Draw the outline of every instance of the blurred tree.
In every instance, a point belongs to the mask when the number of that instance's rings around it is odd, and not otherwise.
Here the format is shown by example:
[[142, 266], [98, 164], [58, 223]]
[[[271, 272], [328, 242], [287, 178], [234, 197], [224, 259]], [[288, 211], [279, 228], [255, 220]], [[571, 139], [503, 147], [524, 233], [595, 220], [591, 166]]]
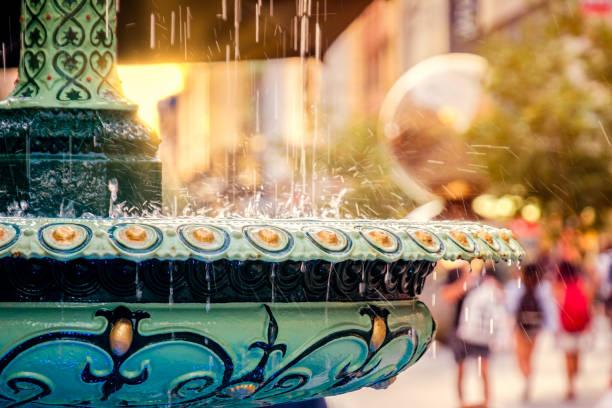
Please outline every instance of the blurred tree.
[[598, 212], [612, 205], [612, 26], [610, 20], [583, 16], [577, 4], [565, 2], [551, 2], [547, 9], [524, 20], [518, 28], [488, 37], [480, 44], [478, 52], [489, 60], [491, 69], [485, 108], [465, 136], [475, 159], [488, 167], [492, 180], [491, 191], [495, 193], [519, 192], [526, 196], [535, 196], [542, 202], [545, 213], [559, 212], [565, 216], [578, 213], [587, 206], [593, 206]]
[[[329, 146], [319, 146], [317, 157], [318, 169], [328, 180], [321, 180], [322, 184], [334, 184], [333, 190], [341, 190], [346, 188], [346, 194], [342, 195], [342, 201], [339, 207], [339, 215], [360, 218], [398, 218], [405, 217], [415, 206], [412, 200], [397, 185], [391, 177], [390, 159], [386, 150], [381, 145], [375, 133], [375, 120], [357, 123], [345, 132], [334, 137]], [[319, 201], [319, 208], [329, 207], [329, 203]], [[328, 200], [325, 195], [317, 198]]]

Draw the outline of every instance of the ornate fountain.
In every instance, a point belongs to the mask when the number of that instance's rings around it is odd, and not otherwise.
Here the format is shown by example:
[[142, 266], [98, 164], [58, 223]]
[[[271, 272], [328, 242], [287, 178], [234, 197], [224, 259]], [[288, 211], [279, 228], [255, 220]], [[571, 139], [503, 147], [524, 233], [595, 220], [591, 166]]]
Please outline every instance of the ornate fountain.
[[[155, 155], [159, 139], [138, 118], [136, 108], [124, 99], [115, 70], [115, 2], [102, 0], [25, 0], [22, 18], [22, 48], [18, 82], [12, 95], [0, 105], [0, 159], [2, 207], [18, 202], [25, 216], [0, 218], [0, 268], [5, 279], [0, 294], [0, 406], [128, 407], [181, 406], [258, 406], [334, 395], [365, 387], [386, 388], [397, 374], [421, 358], [434, 337], [435, 325], [426, 306], [416, 298], [438, 259], [480, 259], [519, 260], [524, 253], [510, 232], [473, 223], [438, 222], [423, 224], [397, 220], [237, 219], [182, 218], [106, 218], [110, 202], [116, 199], [141, 207], [161, 200], [160, 164]], [[78, 218], [52, 218], [61, 206], [69, 206]]]

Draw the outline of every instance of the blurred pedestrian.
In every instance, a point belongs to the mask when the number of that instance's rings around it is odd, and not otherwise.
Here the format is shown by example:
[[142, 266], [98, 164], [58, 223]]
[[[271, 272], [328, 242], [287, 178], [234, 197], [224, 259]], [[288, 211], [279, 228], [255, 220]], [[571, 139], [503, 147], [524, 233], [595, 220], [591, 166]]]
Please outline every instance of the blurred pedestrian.
[[575, 379], [579, 371], [580, 355], [581, 348], [587, 347], [588, 335], [591, 317], [590, 306], [590, 298], [585, 281], [578, 266], [564, 260], [558, 267], [558, 274], [555, 286], [555, 292], [559, 308], [560, 329], [558, 333], [558, 344], [565, 353], [566, 369], [568, 384], [566, 399], [570, 401], [575, 399]]
[[[612, 324], [612, 236], [602, 234], [600, 247], [601, 249], [595, 261], [595, 268], [597, 285], [599, 289], [598, 291], [598, 295], [604, 306], [604, 310], [611, 326]], [[610, 378], [610, 387], [612, 390], [612, 372]]]
[[[465, 360], [470, 357], [478, 359], [479, 372], [483, 385], [483, 402], [476, 407], [488, 407], [490, 398], [489, 386], [488, 363], [492, 331], [491, 325], [499, 308], [494, 306], [501, 305], [501, 293], [498, 282], [492, 273], [486, 273], [483, 262], [476, 259], [471, 266], [466, 262], [457, 265], [449, 271], [446, 284], [442, 289], [442, 296], [447, 303], [457, 305], [455, 316], [451, 330], [449, 341], [457, 366], [457, 389], [460, 406], [466, 407], [463, 391]], [[480, 271], [485, 271], [483, 276]]]
[[530, 264], [522, 268], [519, 279], [509, 281], [506, 288], [508, 311], [514, 316], [515, 326], [514, 332], [516, 356], [520, 370], [524, 378], [523, 401], [528, 402], [531, 395], [532, 361], [532, 356], [538, 335], [543, 328], [554, 328], [556, 308], [550, 284], [543, 277], [543, 270], [539, 264]]

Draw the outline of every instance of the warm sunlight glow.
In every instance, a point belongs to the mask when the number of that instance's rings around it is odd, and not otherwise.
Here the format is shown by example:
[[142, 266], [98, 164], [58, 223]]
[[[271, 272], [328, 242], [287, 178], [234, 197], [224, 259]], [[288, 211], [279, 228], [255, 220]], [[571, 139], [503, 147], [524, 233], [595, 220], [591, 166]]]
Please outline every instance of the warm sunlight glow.
[[162, 64], [160, 65], [127, 65], [118, 67], [119, 75], [122, 80], [122, 86], [127, 97], [134, 102], [139, 105], [139, 114], [141, 118], [158, 131], [158, 120], [157, 105], [159, 101], [167, 97], [181, 92], [184, 86], [184, 81], [183, 68], [177, 64]]

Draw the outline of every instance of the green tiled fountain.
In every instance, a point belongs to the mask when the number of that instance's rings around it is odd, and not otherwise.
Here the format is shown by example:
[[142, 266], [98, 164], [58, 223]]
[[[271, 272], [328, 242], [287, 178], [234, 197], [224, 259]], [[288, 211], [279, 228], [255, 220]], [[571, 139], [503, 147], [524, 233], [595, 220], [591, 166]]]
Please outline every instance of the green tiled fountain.
[[[115, 199], [139, 208], [161, 202], [160, 162], [155, 157], [159, 139], [138, 117], [136, 107], [124, 99], [116, 73], [115, 0], [27, 0], [23, 1], [21, 61], [15, 91], [0, 106], [0, 188], [3, 192], [0, 207], [19, 208], [19, 216], [0, 218], [0, 329], [0, 407], [159, 407], [249, 407], [335, 395], [365, 387], [386, 388], [397, 374], [421, 358], [434, 337], [435, 324], [426, 306], [416, 299], [437, 259], [471, 259], [518, 260], [524, 253], [509, 231], [468, 223], [439, 222], [422, 224], [398, 220], [243, 219], [178, 218], [108, 218], [109, 203]], [[76, 218], [57, 218], [59, 209], [69, 207]]]

